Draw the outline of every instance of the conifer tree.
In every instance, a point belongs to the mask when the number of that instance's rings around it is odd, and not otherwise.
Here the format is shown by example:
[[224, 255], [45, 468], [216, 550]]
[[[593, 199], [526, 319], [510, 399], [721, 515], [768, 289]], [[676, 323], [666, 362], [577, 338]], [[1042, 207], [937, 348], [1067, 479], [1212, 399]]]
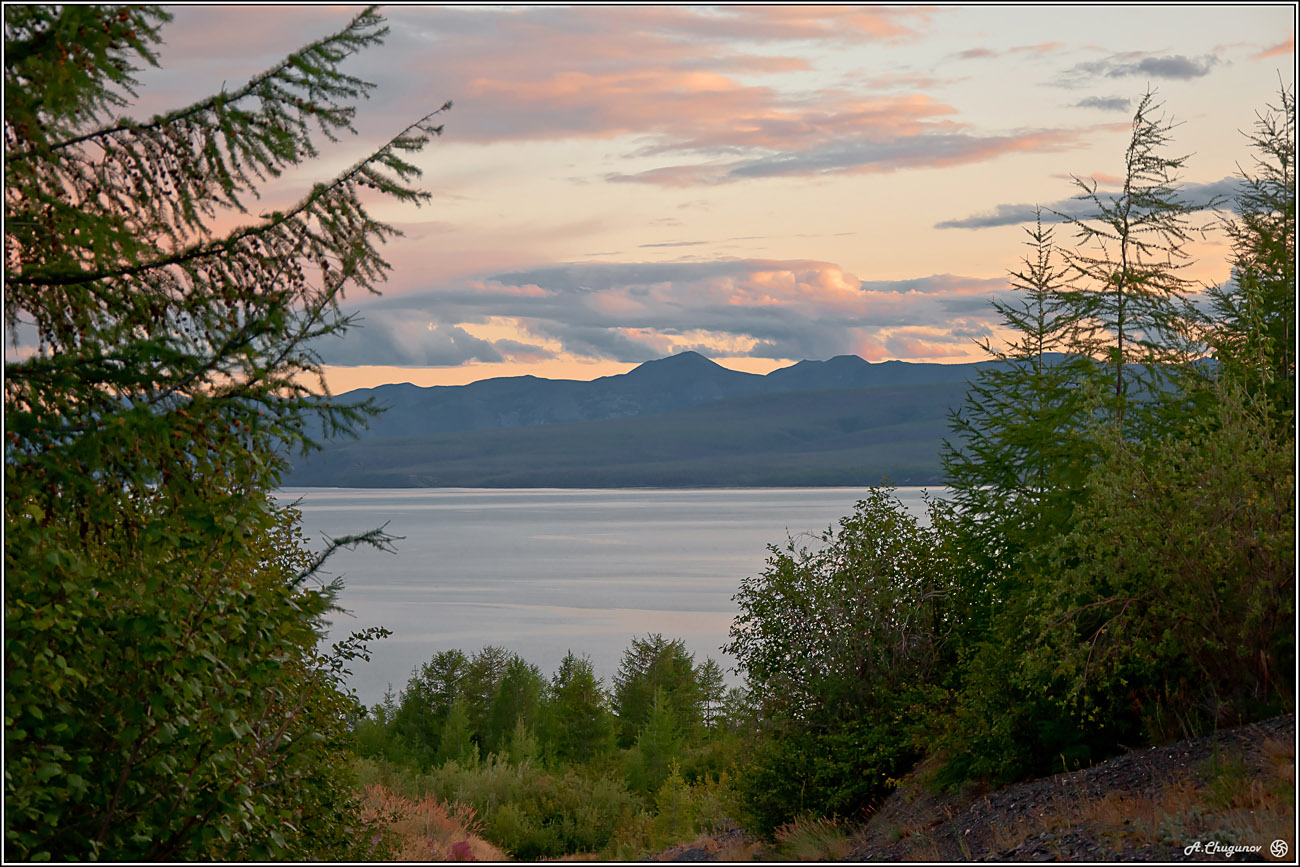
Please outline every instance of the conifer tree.
[[702, 721], [702, 694], [693, 657], [681, 639], [668, 640], [656, 632], [643, 638], [635, 638], [627, 649], [613, 681], [613, 702], [619, 721], [621, 746], [632, 746], [640, 727], [649, 719], [656, 692], [662, 689], [679, 725], [686, 733], [693, 733]]
[[1274, 424], [1291, 425], [1295, 407], [1296, 277], [1295, 223], [1296, 219], [1295, 126], [1295, 92], [1293, 87], [1281, 89], [1278, 104], [1258, 116], [1254, 132], [1249, 138], [1256, 151], [1255, 173], [1242, 171], [1243, 186], [1237, 198], [1238, 217], [1225, 220], [1225, 227], [1233, 245], [1231, 282], [1210, 290], [1215, 318], [1210, 337], [1222, 373], [1239, 381], [1250, 394], [1264, 398], [1275, 415]]
[[1170, 421], [1171, 404], [1159, 398], [1185, 386], [1191, 363], [1204, 348], [1198, 343], [1198, 316], [1185, 297], [1193, 284], [1182, 274], [1191, 262], [1185, 246], [1203, 231], [1190, 218], [1211, 203], [1191, 204], [1180, 198], [1179, 175], [1188, 158], [1165, 155], [1174, 125], [1162, 116], [1153, 92], [1145, 93], [1135, 113], [1119, 193], [1101, 194], [1096, 180], [1074, 178], [1082, 192], [1079, 198], [1091, 204], [1091, 214], [1068, 218], [1079, 246], [1065, 252], [1069, 267], [1080, 282], [1075, 315], [1078, 321], [1073, 350], [1104, 361], [1105, 411], [1119, 438], [1149, 439]]
[[471, 727], [485, 757], [490, 753], [490, 743], [488, 737], [492, 703], [510, 661], [513, 655], [503, 647], [495, 645], [487, 645], [471, 656], [460, 680], [459, 694], [465, 698]]
[[589, 659], [576, 657], [570, 650], [562, 660], [551, 681], [550, 691], [551, 701], [547, 718], [550, 735], [547, 739], [560, 759], [585, 763], [613, 743], [613, 723], [608, 706], [608, 701]]
[[463, 698], [458, 698], [453, 701], [447, 714], [441, 731], [437, 754], [439, 764], [454, 760], [462, 765], [477, 765], [478, 754], [477, 745], [473, 743], [467, 704]]
[[645, 723], [640, 729], [634, 746], [634, 756], [636, 763], [636, 778], [641, 788], [651, 793], [658, 790], [670, 773], [670, 766], [678, 750], [682, 735], [680, 722], [664, 687], [658, 687], [654, 691]]
[[494, 693], [487, 720], [488, 729], [485, 735], [487, 747], [492, 752], [506, 752], [517, 727], [521, 724], [531, 728], [537, 724], [547, 683], [539, 669], [516, 654], [509, 659]]
[[[5, 6], [5, 326], [16, 349], [5, 362], [6, 856], [13, 859], [196, 860], [355, 857], [365, 842], [347, 785], [346, 721], [356, 715], [355, 699], [340, 690], [345, 667], [371, 632], [347, 641], [334, 658], [315, 650], [338, 588], [314, 578], [323, 558], [306, 550], [293, 513], [273, 498], [288, 447], [310, 448], [314, 420], [326, 434], [355, 427], [365, 412], [330, 401], [308, 341], [346, 328], [339, 301], [349, 286], [371, 291], [388, 269], [377, 248], [397, 231], [370, 216], [365, 201], [382, 198], [417, 204], [428, 197], [410, 185], [419, 172], [408, 159], [439, 131], [429, 114], [328, 183], [317, 184], [290, 208], [252, 216], [246, 205], [263, 184], [318, 154], [317, 142], [352, 130], [353, 105], [372, 85], [341, 71], [348, 56], [379, 43], [387, 29], [371, 8], [245, 84], [143, 121], [119, 115], [135, 94], [137, 64], [157, 62], [152, 50], [169, 15], [158, 6]], [[234, 215], [245, 223], [225, 233], [212, 226]], [[384, 544], [386, 536], [374, 533], [348, 540]]]
[[981, 550], [1005, 561], [1012, 551], [1022, 551], [1052, 529], [1063, 527], [1087, 469], [1088, 448], [1082, 434], [1089, 405], [1079, 382], [1087, 381], [1095, 366], [1091, 357], [1071, 351], [1076, 321], [1067, 270], [1054, 262], [1053, 230], [1043, 225], [1039, 211], [1034, 227], [1026, 229], [1032, 253], [1024, 258], [1024, 269], [1010, 274], [1017, 300], [992, 302], [1004, 325], [1016, 334], [1005, 349], [995, 349], [987, 339], [981, 346], [998, 363], [983, 367], [969, 389], [963, 406], [949, 415], [954, 441], [945, 441], [942, 458], [953, 498], [978, 529]]
[[726, 689], [724, 673], [719, 663], [709, 656], [696, 670], [701, 696], [701, 714], [704, 724], [712, 728], [718, 724]]

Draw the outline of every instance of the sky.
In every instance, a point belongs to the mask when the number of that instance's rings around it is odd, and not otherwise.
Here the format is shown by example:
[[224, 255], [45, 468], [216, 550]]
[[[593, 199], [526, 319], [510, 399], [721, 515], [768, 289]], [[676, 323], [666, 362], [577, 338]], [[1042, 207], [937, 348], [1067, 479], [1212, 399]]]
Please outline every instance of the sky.
[[[583, 380], [623, 372], [647, 360], [694, 349], [730, 368], [762, 373], [799, 361], [854, 353], [870, 361], [964, 362], [985, 357], [977, 341], [1005, 338], [990, 300], [1009, 297], [1008, 272], [1020, 269], [1034, 207], [1077, 209], [1077, 176], [1114, 190], [1138, 101], [1150, 87], [1175, 128], [1170, 156], [1190, 155], [1181, 179], [1189, 201], [1232, 192], [1235, 174], [1254, 160], [1244, 133], [1294, 74], [1293, 5], [885, 6], [394, 6], [383, 9], [391, 31], [383, 44], [349, 60], [346, 69], [378, 85], [356, 115], [358, 135], [321, 148], [322, 158], [287, 176], [289, 199], [351, 164], [422, 115], [451, 99], [442, 134], [416, 159], [433, 200], [419, 209], [379, 201], [372, 211], [406, 233], [383, 251], [393, 269], [380, 297], [348, 296], [361, 325], [319, 347], [334, 392], [389, 382], [447, 385], [512, 374]], [[359, 6], [179, 6], [162, 35], [161, 70], [144, 73], [138, 117], [237, 85], [300, 46], [344, 26]], [[1227, 279], [1229, 250], [1219, 232], [1196, 246], [1192, 276], [1209, 284]], [[1056, 241], [1074, 244], [1064, 227]]]

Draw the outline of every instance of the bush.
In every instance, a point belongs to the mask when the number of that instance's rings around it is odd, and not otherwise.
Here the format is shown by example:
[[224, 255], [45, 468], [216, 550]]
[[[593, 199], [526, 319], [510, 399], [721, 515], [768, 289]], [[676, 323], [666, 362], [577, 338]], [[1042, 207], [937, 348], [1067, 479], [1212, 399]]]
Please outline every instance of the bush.
[[923, 525], [885, 488], [876, 488], [836, 530], [827, 530], [818, 549], [773, 546], [765, 574], [745, 581], [735, 599], [741, 607], [727, 649], [737, 657], [759, 709], [758, 738], [742, 782], [752, 812], [765, 831], [806, 811], [849, 816], [884, 797], [891, 780], [905, 772], [920, 754], [916, 740], [926, 707], [933, 701], [951, 652], [949, 637], [959, 619], [962, 594], [953, 582], [960, 559], [950, 512], [941, 502], [929, 500], [929, 525]]
[[528, 860], [601, 850], [613, 840], [618, 829], [644, 808], [640, 800], [629, 793], [621, 782], [605, 778], [590, 779], [571, 773], [561, 776], [549, 774], [526, 762], [514, 765], [494, 755], [478, 767], [465, 767], [451, 761], [423, 778], [422, 790], [446, 801], [459, 801], [472, 806], [483, 823], [485, 837], [510, 852], [515, 859]]
[[1209, 417], [1188, 428], [1182, 436], [1140, 450], [1113, 444], [1089, 482], [1088, 495], [1072, 530], [1055, 549], [1060, 579], [1047, 584], [1040, 595], [1042, 613], [1034, 621], [1055, 675], [1065, 678], [1074, 714], [1119, 729], [1139, 727], [1150, 741], [1159, 742], [1254, 720], [1294, 707], [1295, 480], [1294, 435], [1274, 432], [1262, 413], [1254, 412], [1238, 390], [1222, 382]]

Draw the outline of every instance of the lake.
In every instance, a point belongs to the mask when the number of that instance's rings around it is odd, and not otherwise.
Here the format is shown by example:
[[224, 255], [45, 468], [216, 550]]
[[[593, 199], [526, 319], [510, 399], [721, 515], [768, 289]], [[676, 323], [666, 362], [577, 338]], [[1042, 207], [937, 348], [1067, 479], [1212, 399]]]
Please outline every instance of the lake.
[[[489, 644], [501, 645], [539, 666], [549, 678], [568, 649], [589, 657], [608, 687], [632, 638], [654, 632], [683, 640], [699, 661], [710, 655], [728, 670], [735, 662], [720, 652], [737, 609], [731, 599], [741, 580], [764, 570], [768, 543], [784, 544], [788, 534], [820, 533], [852, 510], [867, 488], [643, 490], [495, 489], [373, 489], [289, 488], [278, 492], [282, 500], [299, 499], [307, 539], [319, 550], [325, 536], [340, 536], [386, 525], [398, 537], [395, 554], [368, 548], [340, 552], [326, 564], [326, 573], [344, 578], [341, 604], [351, 614], [332, 623], [331, 638], [370, 626], [386, 626], [394, 635], [373, 644], [371, 662], [355, 662], [350, 684], [367, 706], [380, 700], [390, 682], [396, 695], [415, 668], [440, 650], [459, 648], [469, 653]], [[920, 515], [923, 488], [898, 488], [897, 497]]]

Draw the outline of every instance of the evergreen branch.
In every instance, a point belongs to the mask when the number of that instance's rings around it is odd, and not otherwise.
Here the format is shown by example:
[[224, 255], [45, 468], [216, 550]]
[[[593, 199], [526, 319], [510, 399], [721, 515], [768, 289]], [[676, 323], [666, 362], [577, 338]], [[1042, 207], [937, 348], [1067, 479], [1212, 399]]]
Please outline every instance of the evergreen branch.
[[[327, 85], [314, 81], [310, 73], [324, 74], [328, 70], [307, 65], [307, 58], [321, 56], [333, 66], [363, 48], [380, 42], [389, 31], [375, 11], [378, 7], [370, 6], [354, 17], [343, 30], [317, 41], [290, 55], [280, 63], [248, 81], [243, 87], [227, 95], [224, 91], [183, 108], [155, 116], [146, 123], [141, 124], [128, 120], [39, 148], [31, 147], [6, 155], [7, 160], [22, 161], [41, 153], [52, 153], [88, 142], [96, 141], [126, 132], [138, 135], [162, 129], [206, 113], [222, 112], [225, 108], [250, 96], [261, 96], [265, 101], [267, 88], [277, 82], [321, 91], [331, 96], [357, 96], [373, 88], [373, 84], [352, 76], [339, 76], [339, 83]], [[306, 77], [296, 78], [288, 74], [295, 70], [305, 73]]]
[[[397, 158], [397, 151], [421, 149], [430, 136], [440, 134], [442, 128], [428, 125], [430, 120], [452, 106], [448, 102], [409, 126], [379, 149], [327, 184], [317, 184], [306, 197], [286, 212], [274, 212], [264, 223], [237, 229], [221, 239], [209, 242], [200, 241], [186, 249], [153, 261], [95, 272], [45, 276], [28, 276], [20, 272], [9, 276], [10, 282], [18, 285], [44, 287], [77, 285], [136, 276], [170, 266], [180, 265], [233, 252], [242, 241], [264, 237], [286, 223], [294, 223], [321, 203], [360, 182], [404, 201], [424, 202], [432, 197], [426, 192], [413, 190], [389, 179], [374, 169], [375, 164], [391, 169], [401, 181], [420, 174], [417, 168]], [[396, 232], [392, 228], [366, 219], [367, 225], [383, 234]], [[422, 135], [411, 135], [416, 130]]]

